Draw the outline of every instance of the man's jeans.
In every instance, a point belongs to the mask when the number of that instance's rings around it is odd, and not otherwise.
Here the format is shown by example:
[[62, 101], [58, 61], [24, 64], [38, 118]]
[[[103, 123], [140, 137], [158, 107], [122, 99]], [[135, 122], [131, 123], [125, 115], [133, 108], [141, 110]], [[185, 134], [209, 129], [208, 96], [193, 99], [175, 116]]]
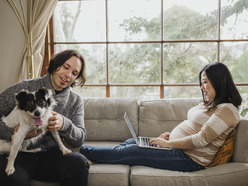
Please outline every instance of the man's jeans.
[[205, 168], [194, 161], [186, 154], [182, 150], [174, 148], [170, 150], [151, 149], [145, 148], [141, 148], [136, 145], [135, 140], [132, 138], [127, 140], [123, 143], [117, 146], [94, 147], [90, 146], [85, 146], [81, 147], [80, 152], [84, 155], [90, 160], [94, 162], [113, 164], [117, 164], [138, 165], [147, 166], [162, 169], [180, 171], [188, 172], [193, 171], [204, 169]]
[[61, 186], [87, 186], [88, 182], [88, 175], [89, 165], [87, 159], [83, 155], [79, 153], [74, 151], [70, 154], [64, 155], [62, 153], [57, 147], [48, 151], [44, 151], [35, 153], [19, 152], [16, 158], [15, 163], [15, 171], [12, 175], [8, 176], [6, 175], [5, 170], [7, 162], [7, 155], [0, 155], [0, 186], [29, 186], [32, 179], [48, 182], [59, 181]]

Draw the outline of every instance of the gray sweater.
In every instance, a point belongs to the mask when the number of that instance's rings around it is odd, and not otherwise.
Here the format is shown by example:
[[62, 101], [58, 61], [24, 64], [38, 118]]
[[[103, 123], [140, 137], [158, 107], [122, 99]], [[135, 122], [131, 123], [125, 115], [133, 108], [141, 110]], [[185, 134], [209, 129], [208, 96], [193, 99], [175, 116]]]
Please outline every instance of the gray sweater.
[[[86, 131], [84, 123], [84, 105], [83, 101], [80, 96], [71, 91], [70, 87], [64, 89], [57, 94], [54, 90], [52, 84], [50, 80], [50, 74], [43, 77], [30, 80], [24, 80], [10, 87], [0, 94], [0, 116], [6, 116], [13, 110], [16, 105], [15, 97], [15, 93], [18, 93], [20, 90], [25, 89], [31, 92], [37, 91], [39, 88], [45, 87], [53, 90], [53, 96], [57, 103], [58, 104], [54, 107], [54, 111], [60, 113], [64, 118], [64, 124], [59, 133], [62, 139], [64, 139], [66, 142], [75, 147], [79, 147], [83, 145], [83, 143], [86, 138]], [[57, 144], [49, 131], [35, 144], [30, 144], [29, 149], [40, 147], [44, 150], [47, 150], [57, 146]], [[0, 139], [9, 140], [11, 139], [11, 135], [14, 129], [6, 126], [4, 122], [0, 118]]]

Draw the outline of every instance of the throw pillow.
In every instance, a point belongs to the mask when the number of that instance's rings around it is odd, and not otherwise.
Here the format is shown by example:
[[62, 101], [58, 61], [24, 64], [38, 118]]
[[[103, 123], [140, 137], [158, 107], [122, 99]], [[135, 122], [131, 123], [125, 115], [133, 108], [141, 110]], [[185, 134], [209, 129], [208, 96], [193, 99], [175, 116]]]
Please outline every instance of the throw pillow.
[[219, 165], [224, 164], [229, 162], [233, 154], [234, 139], [235, 139], [236, 130], [234, 128], [234, 130], [230, 132], [221, 148], [220, 148], [215, 157], [209, 166], [205, 167], [208, 168], [213, 167]]

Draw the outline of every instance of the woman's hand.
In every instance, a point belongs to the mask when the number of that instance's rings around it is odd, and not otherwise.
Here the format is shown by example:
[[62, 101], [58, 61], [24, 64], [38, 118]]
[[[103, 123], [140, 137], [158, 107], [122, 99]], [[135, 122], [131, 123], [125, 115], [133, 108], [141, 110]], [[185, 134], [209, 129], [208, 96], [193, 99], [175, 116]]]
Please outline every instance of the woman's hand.
[[166, 148], [171, 147], [169, 145], [169, 141], [164, 139], [160, 137], [156, 138], [151, 138], [150, 141], [150, 145], [156, 145], [160, 147]]
[[165, 139], [165, 140], [169, 140], [170, 134], [170, 132], [166, 132], [162, 134], [158, 137]]
[[54, 131], [58, 131], [59, 130], [63, 127], [64, 121], [63, 116], [55, 112], [52, 112], [53, 116], [51, 116], [48, 120], [49, 125], [48, 125], [47, 129], [52, 132]]

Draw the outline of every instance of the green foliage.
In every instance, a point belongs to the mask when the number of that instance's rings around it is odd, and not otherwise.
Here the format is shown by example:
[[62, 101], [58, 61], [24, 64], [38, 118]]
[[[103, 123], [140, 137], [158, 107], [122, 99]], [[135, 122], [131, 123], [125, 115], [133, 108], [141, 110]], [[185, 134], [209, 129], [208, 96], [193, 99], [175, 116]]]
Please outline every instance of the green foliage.
[[[200, 44], [194, 43], [173, 43], [164, 45], [164, 67], [165, 81], [171, 83], [198, 83], [198, 74], [201, 68], [207, 64], [217, 60], [216, 55], [217, 57], [216, 48], [218, 46], [211, 43]], [[168, 40], [187, 39], [217, 39], [217, 24], [218, 16], [217, 11], [211, 12], [204, 16], [185, 7], [181, 6], [173, 6], [164, 13], [164, 39]], [[130, 35], [145, 32], [147, 36], [146, 40], [156, 40], [160, 35], [160, 17], [154, 18], [150, 21], [148, 21], [142, 18], [135, 17], [130, 19], [126, 19], [121, 25]], [[243, 82], [247, 82], [247, 54], [240, 58], [238, 63], [229, 63], [233, 58], [233, 56], [229, 55], [229, 48], [221, 47], [222, 57], [222, 62], [229, 64], [235, 76], [239, 76], [239, 81]], [[147, 58], [153, 61], [160, 58], [154, 58], [154, 50], [150, 47], [154, 47], [153, 45], [149, 45], [145, 51], [148, 51], [145, 53], [138, 51], [134, 48], [124, 55], [128, 57], [132, 62], [141, 64], [143, 58]], [[222, 7], [222, 23], [234, 14], [238, 14], [247, 9], [247, 1], [243, 0], [237, 2], [232, 6]], [[240, 69], [244, 69], [242, 74], [240, 73]], [[154, 74], [154, 72], [151, 68], [150, 73]], [[159, 72], [159, 68], [155, 72]]]
[[[202, 67], [211, 62], [217, 61], [217, 42], [207, 42], [203, 43], [199, 42], [179, 42], [172, 43], [168, 42], [162, 46], [160, 43], [150, 44], [109, 44], [108, 63], [110, 83], [143, 83], [147, 84], [152, 83], [161, 83], [161, 50], [163, 53], [163, 61], [164, 83], [199, 83], [198, 74]], [[167, 41], [176, 40], [216, 40], [218, 31], [217, 27], [218, 15], [217, 11], [210, 12], [205, 15], [201, 14], [183, 6], [174, 6], [164, 12], [163, 25], [164, 27], [163, 40]], [[134, 17], [125, 20], [120, 25], [126, 32], [128, 42], [129, 36], [141, 35], [145, 35], [144, 41], [161, 41], [161, 17], [159, 16], [148, 20], [142, 17]], [[85, 57], [87, 62], [87, 69], [88, 83], [106, 83], [106, 62], [105, 57], [96, 57], [106, 54], [106, 48], [94, 44], [88, 51], [80, 46], [80, 49]], [[221, 62], [227, 64], [231, 71], [236, 82], [247, 82], [248, 76], [248, 55], [247, 48], [240, 50], [244, 54], [237, 56], [233, 55], [230, 47], [221, 44]], [[221, 18], [221, 22], [222, 26], [227, 23], [228, 18], [234, 15], [238, 16], [244, 11], [248, 9], [248, 0], [240, 0], [226, 7], [222, 7]], [[62, 22], [65, 38], [69, 38], [70, 33], [70, 29], [75, 21], [72, 14], [65, 6], [61, 10], [63, 13]], [[169, 91], [170, 95], [177, 97], [191, 97], [191, 92], [187, 93], [184, 89], [178, 89], [173, 91]], [[147, 87], [140, 87], [135, 94], [150, 94], [154, 89], [149, 90]], [[121, 92], [121, 89], [116, 90], [116, 95], [128, 94], [128, 92]], [[199, 97], [201, 96], [199, 91]]]
[[237, 83], [246, 83], [248, 80], [248, 73], [247, 69], [248, 65], [248, 51], [247, 51], [243, 53], [239, 58], [236, 63], [233, 67], [231, 71], [233, 76], [233, 77]]
[[245, 117], [246, 116], [248, 112], [248, 108], [246, 108], [239, 114], [243, 117]]

